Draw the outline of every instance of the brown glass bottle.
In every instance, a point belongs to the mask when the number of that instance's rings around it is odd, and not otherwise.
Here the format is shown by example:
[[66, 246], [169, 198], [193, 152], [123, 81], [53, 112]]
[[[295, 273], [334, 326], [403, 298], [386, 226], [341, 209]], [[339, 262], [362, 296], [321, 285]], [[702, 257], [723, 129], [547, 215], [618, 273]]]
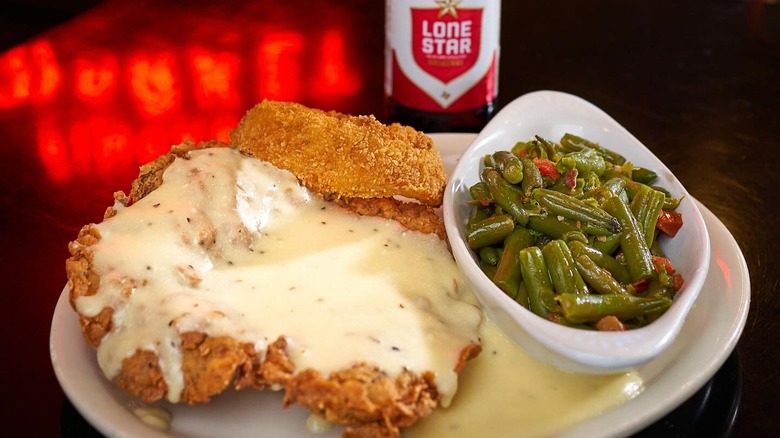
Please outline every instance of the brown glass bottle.
[[421, 131], [430, 133], [441, 132], [477, 132], [481, 130], [495, 113], [496, 101], [488, 102], [483, 106], [475, 109], [452, 113], [424, 111], [402, 105], [387, 95], [386, 100], [386, 116], [389, 122], [395, 122], [411, 126]]
[[488, 122], [495, 112], [497, 96], [499, 40], [500, 0], [386, 0], [385, 93], [386, 120], [408, 125], [425, 132], [477, 132]]

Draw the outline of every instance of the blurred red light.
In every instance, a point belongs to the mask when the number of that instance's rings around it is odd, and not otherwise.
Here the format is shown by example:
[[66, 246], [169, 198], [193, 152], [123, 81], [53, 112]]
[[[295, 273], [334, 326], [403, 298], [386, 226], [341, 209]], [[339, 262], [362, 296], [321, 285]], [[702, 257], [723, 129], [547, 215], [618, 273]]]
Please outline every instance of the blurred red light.
[[142, 114], [148, 116], [160, 116], [179, 109], [181, 99], [177, 74], [174, 70], [176, 63], [174, 54], [167, 52], [153, 54], [145, 53], [133, 57], [129, 63], [130, 75], [130, 86], [133, 98]]
[[210, 134], [209, 138], [212, 138], [224, 143], [230, 143], [229, 133], [238, 124], [240, 117], [236, 114], [224, 114], [215, 118], [210, 127]]
[[45, 171], [49, 179], [56, 183], [63, 183], [69, 180], [73, 175], [73, 169], [69, 162], [68, 145], [60, 132], [57, 128], [57, 124], [50, 120], [39, 120], [37, 126], [37, 136], [38, 154], [42, 162]]
[[97, 175], [104, 179], [120, 178], [132, 168], [128, 163], [135, 163], [132, 149], [130, 148], [132, 131], [122, 119], [112, 115], [101, 115], [97, 116], [86, 117], [72, 124], [69, 137], [72, 154], [71, 167], [77, 173], [81, 175]]
[[362, 86], [362, 78], [357, 74], [351, 70], [346, 61], [346, 55], [344, 45], [344, 41], [342, 32], [338, 30], [330, 30], [325, 32], [322, 38], [322, 55], [321, 62], [318, 68], [319, 72], [319, 77], [316, 82], [317, 93], [325, 95], [353, 95], [359, 91]]
[[55, 96], [58, 90], [62, 75], [60, 67], [56, 60], [54, 52], [48, 41], [40, 41], [30, 45], [30, 57], [37, 73], [39, 82], [37, 90], [33, 90], [32, 97], [39, 101], [48, 101]]
[[200, 48], [194, 48], [190, 50], [189, 60], [193, 75], [194, 93], [197, 104], [202, 108], [211, 108], [217, 106], [229, 108], [236, 108], [239, 103], [239, 95], [237, 91], [237, 77], [240, 66], [240, 58], [235, 54], [227, 52], [214, 52]]
[[31, 73], [29, 64], [26, 58], [26, 51], [25, 47], [19, 47], [6, 52], [0, 59], [0, 108], [11, 108], [27, 100], [30, 94]]
[[267, 98], [275, 100], [292, 101], [298, 101], [302, 93], [302, 54], [305, 38], [298, 32], [283, 31], [270, 33], [263, 38], [258, 49], [257, 60], [259, 99]]
[[137, 164], [147, 163], [170, 150], [170, 147], [173, 143], [172, 134], [166, 123], [158, 123], [148, 122], [142, 127], [136, 136], [135, 149]]
[[[260, 28], [233, 30], [228, 38], [203, 38], [181, 33], [182, 40], [147, 40], [149, 44], [105, 46], [75, 40], [67, 42], [51, 39], [37, 39], [0, 55], [0, 110], [14, 108], [27, 103], [37, 115], [35, 132], [38, 156], [49, 178], [55, 182], [66, 182], [81, 178], [109, 178], [113, 181], [137, 174], [138, 167], [169, 151], [171, 146], [187, 139], [196, 142], [214, 139], [229, 144], [231, 131], [243, 116], [241, 109], [263, 99], [330, 105], [341, 97], [360, 93], [365, 79], [350, 61], [353, 53], [347, 28], [340, 25], [338, 20], [323, 21], [328, 27], [319, 26], [303, 28], [299, 21], [281, 21]], [[66, 108], [67, 116], [55, 121], [46, 119], [49, 101]], [[61, 67], [58, 58], [67, 60]]]
[[76, 95], [84, 101], [92, 103], [104, 103], [111, 99], [117, 87], [118, 63], [116, 56], [111, 53], [106, 52], [104, 53], [94, 53], [90, 55], [77, 58], [74, 62], [74, 75]]

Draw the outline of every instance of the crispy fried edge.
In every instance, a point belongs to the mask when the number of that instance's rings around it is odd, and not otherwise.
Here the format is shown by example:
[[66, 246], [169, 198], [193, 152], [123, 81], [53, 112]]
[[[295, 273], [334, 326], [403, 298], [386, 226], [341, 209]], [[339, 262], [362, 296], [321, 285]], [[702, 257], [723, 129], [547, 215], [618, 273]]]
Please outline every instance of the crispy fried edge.
[[397, 124], [384, 125], [372, 116], [350, 116], [333, 111], [327, 112], [295, 103], [264, 100], [248, 111], [231, 134], [231, 143], [244, 152], [292, 172], [308, 187], [319, 193], [333, 197], [366, 198], [380, 198], [399, 196], [417, 200], [426, 205], [437, 206], [441, 204], [445, 178], [441, 156], [428, 136], [410, 127]]
[[407, 202], [392, 198], [374, 198], [370, 199], [354, 198], [335, 198], [330, 200], [350, 211], [361, 215], [374, 216], [397, 221], [408, 229], [428, 234], [436, 234], [442, 241], [447, 241], [446, 232], [442, 218], [433, 207], [412, 202]]

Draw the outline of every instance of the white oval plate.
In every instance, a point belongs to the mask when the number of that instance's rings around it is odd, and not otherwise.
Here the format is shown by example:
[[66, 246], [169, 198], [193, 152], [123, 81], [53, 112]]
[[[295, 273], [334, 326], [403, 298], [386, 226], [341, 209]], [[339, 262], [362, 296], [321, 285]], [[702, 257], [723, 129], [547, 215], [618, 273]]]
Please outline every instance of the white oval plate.
[[[750, 300], [750, 288], [748, 272], [742, 253], [728, 230], [708, 209], [699, 204], [710, 233], [712, 256], [709, 272], [702, 291], [674, 344], [658, 358], [638, 370], [646, 386], [638, 396], [614, 409], [561, 433], [560, 437], [613, 437], [629, 435], [653, 423], [688, 399], [712, 377], [732, 352], [745, 324]], [[105, 436], [113, 438], [126, 438], [142, 436], [150, 438], [176, 437], [309, 437], [339, 437], [341, 431], [336, 427], [326, 434], [314, 435], [305, 428], [308, 412], [300, 407], [281, 408], [281, 393], [246, 391], [223, 394], [207, 405], [191, 406], [161, 405], [172, 412], [174, 420], [171, 432], [167, 434], [152, 429], [139, 420], [130, 410], [140, 404], [108, 383], [96, 363], [95, 352], [83, 341], [77, 318], [69, 304], [67, 290], [63, 290], [53, 316], [50, 341], [50, 353], [55, 374], [66, 395], [83, 417]], [[432, 134], [437, 146], [442, 154], [447, 170], [451, 171], [461, 154], [475, 138], [475, 134]], [[506, 421], [506, 413], [497, 411], [495, 421]]]

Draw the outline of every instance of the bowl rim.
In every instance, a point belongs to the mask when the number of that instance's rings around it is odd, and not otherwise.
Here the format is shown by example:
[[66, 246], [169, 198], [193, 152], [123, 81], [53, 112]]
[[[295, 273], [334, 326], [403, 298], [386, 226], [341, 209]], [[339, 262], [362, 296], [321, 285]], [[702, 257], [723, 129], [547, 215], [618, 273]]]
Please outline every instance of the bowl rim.
[[[555, 365], [578, 371], [603, 373], [623, 370], [639, 366], [653, 359], [670, 345], [679, 332], [706, 278], [710, 257], [710, 242], [705, 222], [696, 203], [679, 180], [669, 170], [647, 147], [604, 111], [578, 96], [558, 91], [541, 90], [525, 94], [513, 100], [497, 113], [466, 149], [448, 179], [444, 192], [443, 211], [445, 226], [454, 257], [486, 312], [495, 319], [500, 328], [515, 341], [533, 349], [542, 349], [546, 360], [550, 362], [550, 352]], [[514, 127], [510, 120], [528, 107], [539, 103], [546, 105], [559, 106], [585, 113], [608, 126], [610, 132], [629, 141], [638, 151], [630, 156], [639, 155], [646, 161], [653, 161], [654, 170], [671, 178], [685, 204], [685, 223], [690, 224], [683, 233], [692, 233], [701, 245], [694, 264], [697, 268], [685, 278], [686, 283], [675, 299], [672, 307], [657, 320], [644, 327], [621, 332], [600, 332], [567, 327], [541, 318], [519, 305], [488, 279], [477, 265], [474, 254], [465, 244], [462, 227], [455, 212], [457, 194], [465, 189], [464, 180], [473, 169], [474, 159], [481, 150]], [[524, 334], [514, 333], [520, 329]], [[627, 156], [628, 161], [636, 161]]]

